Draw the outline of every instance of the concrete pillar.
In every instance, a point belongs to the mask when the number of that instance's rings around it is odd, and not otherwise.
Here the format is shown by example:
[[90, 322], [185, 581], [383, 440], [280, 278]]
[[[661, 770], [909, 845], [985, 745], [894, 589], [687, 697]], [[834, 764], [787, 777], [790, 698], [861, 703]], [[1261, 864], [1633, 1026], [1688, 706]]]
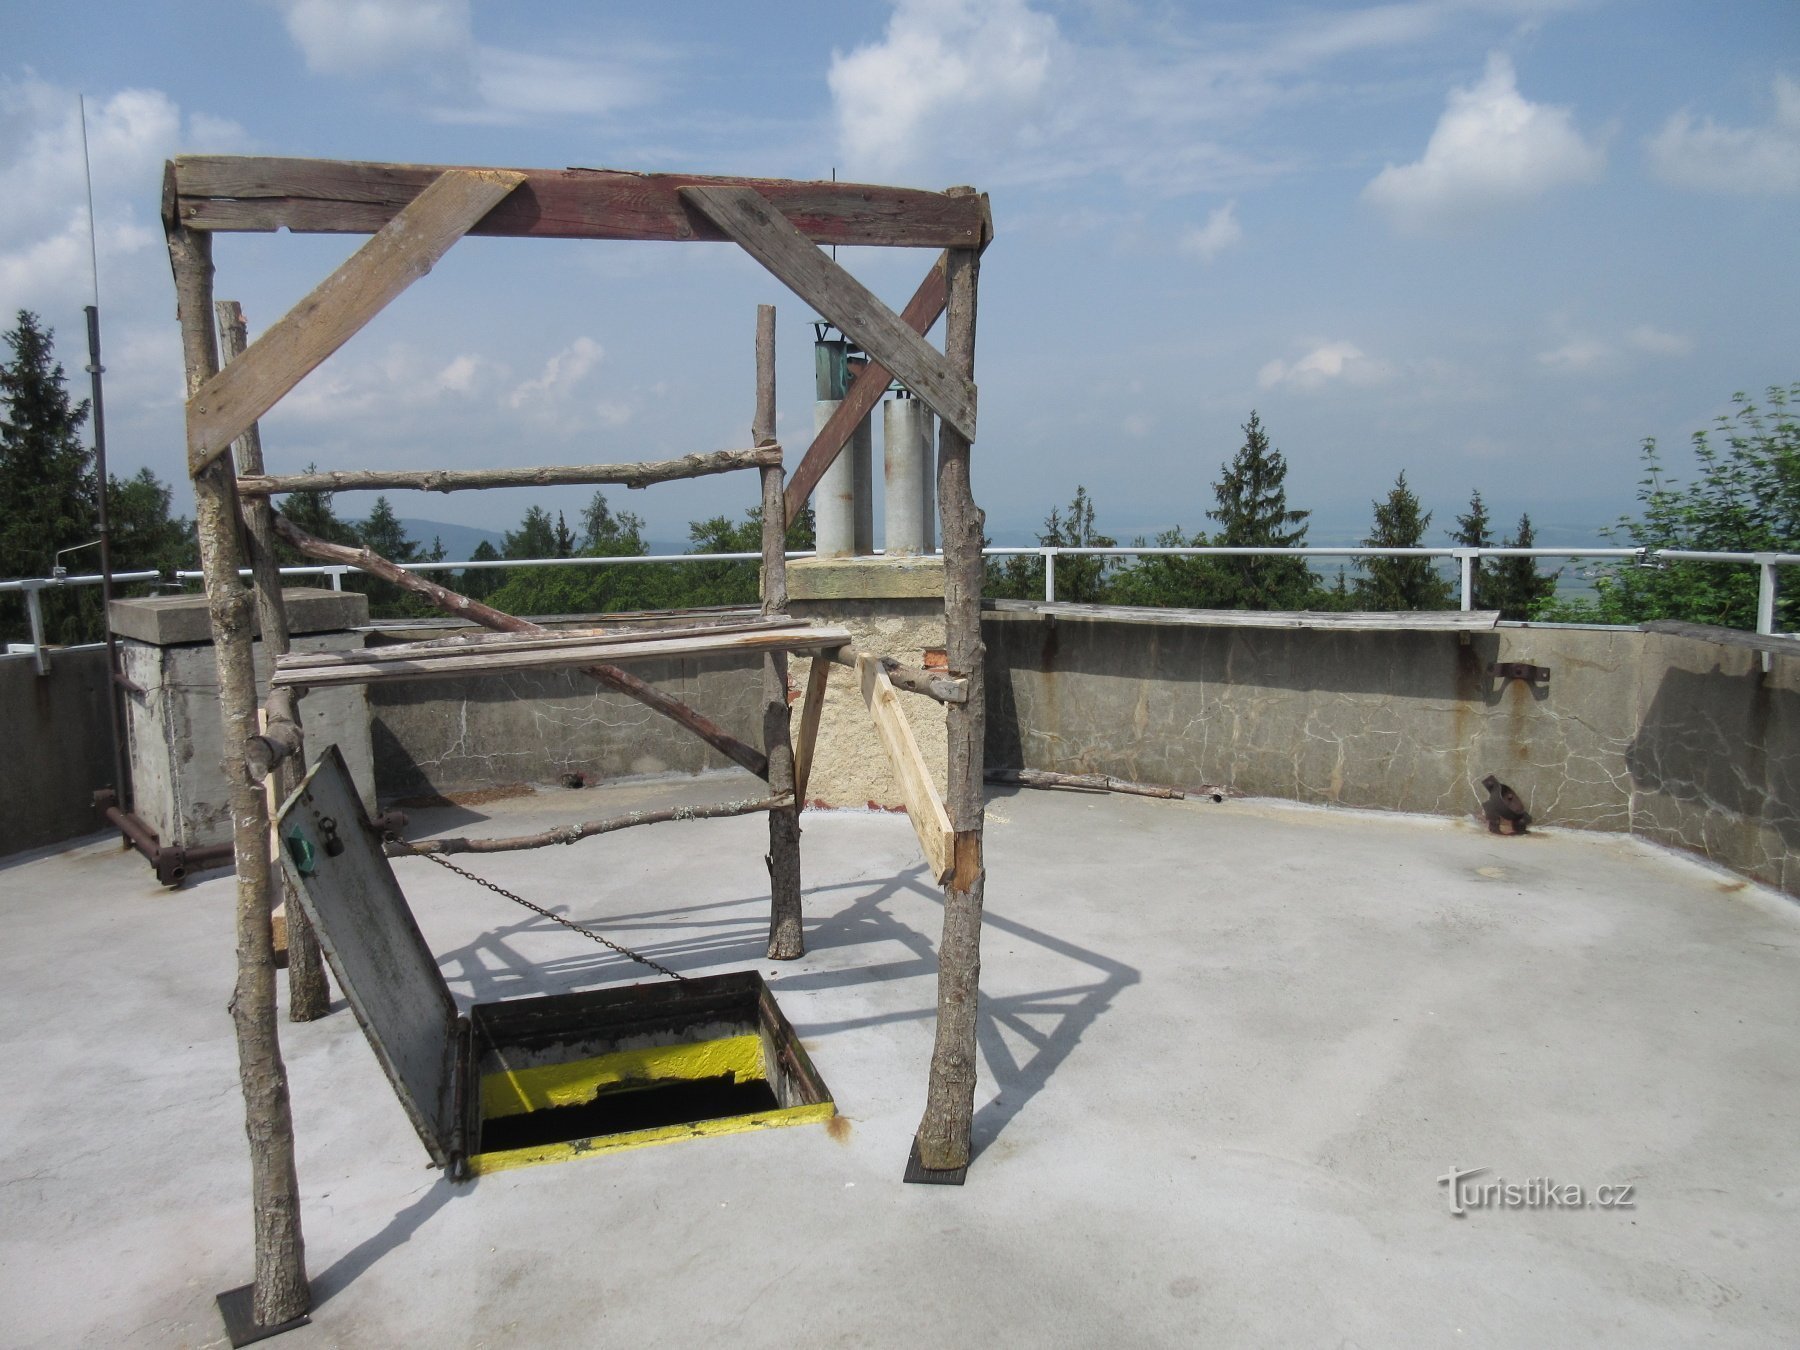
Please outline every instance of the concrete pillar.
[[[842, 452], [821, 477], [812, 497], [818, 555], [823, 558], [849, 557], [856, 553], [856, 524], [853, 455], [851, 447]], [[822, 429], [838, 405], [838, 400], [820, 400], [815, 402], [815, 434]]]
[[[818, 556], [827, 558], [851, 556], [857, 552], [856, 500], [853, 453], [841, 453], [821, 477], [813, 495]], [[822, 430], [844, 396], [848, 384], [847, 343], [841, 339], [826, 339], [822, 324], [815, 345], [815, 435]]]
[[903, 394], [884, 403], [885, 547], [889, 555], [903, 556], [924, 554], [932, 550], [930, 519], [934, 502], [932, 479], [934, 468], [930, 431], [933, 416], [919, 400]]

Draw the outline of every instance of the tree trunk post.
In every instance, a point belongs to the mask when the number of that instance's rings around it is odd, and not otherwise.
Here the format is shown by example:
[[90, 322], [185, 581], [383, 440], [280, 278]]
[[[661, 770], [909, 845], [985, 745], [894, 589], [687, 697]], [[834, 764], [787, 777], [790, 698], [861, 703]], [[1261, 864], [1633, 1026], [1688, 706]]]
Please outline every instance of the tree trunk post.
[[[788, 802], [769, 811], [769, 850], [766, 860], [771, 882], [771, 916], [767, 955], [772, 960], [793, 960], [804, 955], [798, 803], [794, 798], [795, 772], [788, 691], [788, 654], [774, 651], [764, 656], [763, 687], [763, 731], [771, 794], [789, 794]], [[765, 615], [785, 613], [787, 606], [785, 472], [779, 464], [760, 469], [762, 492], [762, 611]], [[756, 368], [756, 408], [752, 436], [757, 447], [776, 443], [775, 308], [770, 305], [758, 305], [755, 344]]]
[[[268, 497], [239, 499], [251, 558], [257, 615], [264, 652], [271, 663], [291, 649], [272, 523], [272, 509]], [[324, 1017], [329, 1007], [330, 991], [322, 955], [310, 923], [278, 868], [271, 887], [280, 886], [285, 899], [288, 957], [288, 1008], [291, 1021], [302, 1022]], [[247, 347], [247, 330], [239, 303], [227, 300], [215, 305], [224, 364], [236, 359]], [[274, 770], [275, 800], [284, 802], [298, 786], [305, 770], [303, 741], [293, 756], [278, 763]], [[233, 448], [242, 473], [261, 474], [265, 468], [258, 423], [253, 422]]]
[[[983, 515], [971, 496], [970, 440], [945, 419], [940, 432], [939, 495], [945, 568], [945, 602], [948, 669], [967, 684], [965, 701], [947, 705], [948, 767], [946, 806], [954, 836], [952, 872], [946, 886], [944, 925], [939, 951], [936, 1035], [928, 1085], [927, 1102], [915, 1141], [917, 1163], [927, 1172], [960, 1172], [969, 1161], [976, 1073], [981, 924], [985, 875], [983, 863], [985, 692], [981, 612]], [[954, 369], [972, 377], [976, 319], [979, 252], [954, 248], [948, 252], [948, 296], [945, 353]]]
[[[253, 1183], [254, 1259], [251, 1314], [259, 1327], [275, 1327], [305, 1315], [309, 1306], [288, 1086], [278, 1038], [270, 893], [269, 820], [263, 788], [250, 778], [244, 758], [247, 742], [257, 734], [257, 699], [252, 654], [251, 597], [238, 578], [242, 557], [232, 455], [228, 451], [194, 476], [198, 533], [219, 677], [227, 776], [233, 818], [237, 889], [236, 924], [237, 977], [230, 1006], [238, 1048]], [[213, 316], [210, 239], [181, 226], [171, 214], [165, 217], [190, 397], [215, 372], [218, 360]]]

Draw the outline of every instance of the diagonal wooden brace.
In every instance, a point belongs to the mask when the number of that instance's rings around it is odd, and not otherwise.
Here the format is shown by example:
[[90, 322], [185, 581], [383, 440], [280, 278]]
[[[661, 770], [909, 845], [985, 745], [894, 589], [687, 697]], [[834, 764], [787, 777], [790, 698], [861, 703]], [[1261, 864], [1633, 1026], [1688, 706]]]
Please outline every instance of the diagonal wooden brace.
[[[859, 424], [881, 400], [893, 378], [891, 371], [875, 360], [863, 365], [837, 408], [818, 433], [794, 471], [786, 490], [786, 518], [794, 520], [826, 471], [831, 467]], [[899, 317], [922, 337], [928, 333], [945, 310], [947, 294], [946, 271], [947, 255], [940, 255]]]
[[188, 469], [196, 475], [229, 448], [231, 443], [417, 279], [425, 275], [443, 254], [525, 178], [514, 170], [447, 170], [238, 358], [213, 375], [187, 400]]
[[762, 196], [751, 188], [685, 187], [680, 194], [802, 298], [859, 345], [943, 419], [972, 440], [976, 429], [976, 389], [973, 381], [952, 366], [940, 352], [813, 243]]

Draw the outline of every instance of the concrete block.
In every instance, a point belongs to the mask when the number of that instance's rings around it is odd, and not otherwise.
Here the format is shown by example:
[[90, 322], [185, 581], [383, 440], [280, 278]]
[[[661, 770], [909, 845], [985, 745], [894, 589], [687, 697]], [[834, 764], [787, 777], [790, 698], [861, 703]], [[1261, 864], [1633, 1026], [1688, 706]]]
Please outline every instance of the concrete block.
[[[119, 642], [121, 671], [138, 689], [125, 698], [128, 746], [134, 782], [136, 814], [168, 845], [189, 847], [228, 842], [232, 834], [228, 786], [222, 769], [225, 747], [219, 700], [217, 666], [211, 644], [158, 645], [136, 640]], [[367, 809], [377, 809], [366, 691], [360, 685], [312, 691], [299, 704], [310, 758], [333, 742], [342, 750]], [[363, 639], [353, 633], [310, 633], [293, 638], [295, 652], [337, 651], [361, 647]], [[268, 665], [261, 642], [255, 644], [256, 671], [262, 696], [267, 692]]]
[[[157, 646], [210, 643], [212, 636], [205, 595], [195, 594], [114, 600], [111, 607], [112, 627], [118, 636]], [[291, 635], [341, 630], [365, 626], [369, 622], [368, 598], [359, 592], [297, 587], [284, 589], [283, 595]]]

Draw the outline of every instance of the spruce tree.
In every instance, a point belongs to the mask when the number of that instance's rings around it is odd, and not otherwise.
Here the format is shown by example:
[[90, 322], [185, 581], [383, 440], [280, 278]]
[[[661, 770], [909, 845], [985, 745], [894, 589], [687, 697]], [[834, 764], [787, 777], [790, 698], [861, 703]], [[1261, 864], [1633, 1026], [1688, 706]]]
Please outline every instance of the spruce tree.
[[[1245, 440], [1233, 459], [1221, 466], [1221, 479], [1214, 484], [1217, 506], [1206, 514], [1221, 525], [1211, 542], [1218, 547], [1303, 547], [1310, 512], [1288, 508], [1285, 487], [1286, 466], [1282, 453], [1272, 447], [1255, 410], [1243, 428]], [[1305, 609], [1318, 581], [1302, 558], [1259, 555], [1226, 555], [1213, 560], [1218, 589], [1213, 604], [1223, 609]]]
[[[1531, 557], [1505, 557], [1497, 560], [1488, 598], [1480, 603], [1480, 608], [1498, 608], [1503, 619], [1524, 621], [1533, 617], [1538, 607], [1554, 595], [1560, 570], [1546, 576], [1539, 572], [1536, 559]], [[1535, 534], [1528, 514], [1522, 514], [1516, 535], [1505, 540], [1503, 547], [1529, 548], [1534, 546]]]
[[[1401, 611], [1443, 610], [1455, 607], [1453, 587], [1434, 567], [1431, 559], [1423, 557], [1374, 557], [1362, 559], [1359, 567], [1365, 574], [1354, 584], [1358, 607], [1368, 610]], [[1403, 470], [1385, 501], [1375, 501], [1372, 534], [1361, 542], [1366, 547], [1399, 548], [1421, 547], [1433, 513], [1422, 511], [1420, 501], [1409, 487]]]
[[[1457, 529], [1450, 533], [1451, 541], [1463, 548], [1484, 549], [1494, 547], [1489, 514], [1478, 489], [1472, 491], [1468, 512], [1457, 517]], [[1495, 608], [1492, 583], [1481, 559], [1476, 559], [1472, 564], [1473, 609], [1486, 610]]]

